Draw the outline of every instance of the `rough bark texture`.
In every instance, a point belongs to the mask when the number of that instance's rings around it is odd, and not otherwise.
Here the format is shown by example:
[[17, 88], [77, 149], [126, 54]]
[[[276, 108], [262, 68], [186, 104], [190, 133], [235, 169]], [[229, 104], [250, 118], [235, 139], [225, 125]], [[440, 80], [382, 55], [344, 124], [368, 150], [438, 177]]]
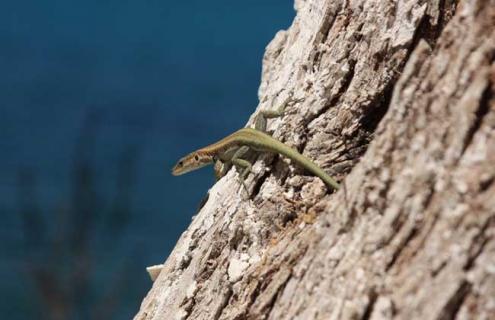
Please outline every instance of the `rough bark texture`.
[[296, 0], [297, 15], [290, 29], [278, 33], [268, 47], [264, 58], [259, 109], [274, 107], [293, 92], [294, 101], [283, 118], [269, 122], [274, 136], [304, 153], [341, 181], [343, 188], [329, 195], [323, 183], [277, 156], [261, 156], [254, 166], [254, 172], [247, 181], [252, 187], [250, 200], [242, 192], [235, 169], [211, 188], [208, 199], [170, 255], [135, 319], [453, 319], [495, 319], [495, 1], [406, 0], [390, 1]]

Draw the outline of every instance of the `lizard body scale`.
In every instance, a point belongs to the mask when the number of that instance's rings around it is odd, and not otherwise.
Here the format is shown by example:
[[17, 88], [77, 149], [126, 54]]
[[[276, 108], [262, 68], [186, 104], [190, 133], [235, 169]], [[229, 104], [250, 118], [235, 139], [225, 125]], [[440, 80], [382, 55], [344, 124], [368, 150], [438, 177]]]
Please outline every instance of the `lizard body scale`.
[[[215, 163], [219, 161], [223, 164], [231, 162], [237, 167], [244, 169], [241, 177], [242, 181], [250, 171], [251, 167], [246, 161], [240, 158], [246, 152], [242, 148], [248, 147], [256, 151], [276, 153], [280, 154], [290, 159], [308, 171], [320, 178], [329, 187], [335, 189], [339, 189], [339, 184], [322, 169], [311, 160], [294, 149], [286, 145], [272, 137], [258, 130], [250, 128], [243, 128], [224, 138], [217, 142], [200, 149], [187, 155], [179, 160], [172, 170], [172, 175], [181, 175], [209, 164]], [[227, 172], [217, 173], [217, 177], [221, 176]], [[230, 169], [231, 165], [226, 168]], [[215, 170], [217, 171], [216, 165]]]

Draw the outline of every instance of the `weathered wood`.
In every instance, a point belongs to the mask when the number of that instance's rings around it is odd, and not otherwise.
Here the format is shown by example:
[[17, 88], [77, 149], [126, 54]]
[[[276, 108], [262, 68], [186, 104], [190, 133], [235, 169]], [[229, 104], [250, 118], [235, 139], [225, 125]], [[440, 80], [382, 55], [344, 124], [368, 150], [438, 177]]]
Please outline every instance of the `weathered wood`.
[[252, 185], [252, 199], [247, 200], [233, 170], [210, 189], [209, 198], [180, 239], [134, 319], [418, 319], [495, 319], [495, 1], [473, 0], [457, 4], [450, 1], [359, 1], [297, 0], [297, 15], [290, 29], [278, 33], [268, 47], [264, 56], [259, 109], [275, 106], [292, 93], [296, 102], [288, 108], [286, 116], [270, 123], [274, 136], [297, 148], [342, 181], [343, 188], [330, 196], [321, 181], [302, 172], [278, 157], [263, 156], [254, 165], [255, 174], [246, 181]]

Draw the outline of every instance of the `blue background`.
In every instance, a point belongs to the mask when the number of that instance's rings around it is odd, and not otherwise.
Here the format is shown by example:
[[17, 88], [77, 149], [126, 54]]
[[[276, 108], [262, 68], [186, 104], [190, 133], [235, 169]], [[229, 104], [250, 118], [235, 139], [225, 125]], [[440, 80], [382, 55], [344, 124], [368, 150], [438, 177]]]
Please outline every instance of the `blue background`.
[[263, 50], [278, 30], [288, 28], [294, 16], [293, 2], [286, 0], [218, 1], [98, 0], [73, 1], [65, 0], [16, 0], [0, 4], [0, 318], [19, 319], [123, 319], [133, 317], [151, 284], [145, 271], [146, 266], [163, 262], [190, 221], [214, 179], [212, 170], [205, 169], [179, 177], [170, 176], [170, 168], [178, 158], [194, 149], [215, 141], [243, 126], [256, 106]]

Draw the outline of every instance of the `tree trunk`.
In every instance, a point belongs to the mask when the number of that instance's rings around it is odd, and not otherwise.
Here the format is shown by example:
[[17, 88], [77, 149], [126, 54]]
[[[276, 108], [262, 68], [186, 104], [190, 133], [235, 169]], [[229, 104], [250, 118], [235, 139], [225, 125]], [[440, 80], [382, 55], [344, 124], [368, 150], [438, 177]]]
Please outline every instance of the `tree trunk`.
[[210, 189], [208, 199], [171, 253], [135, 319], [376, 319], [389, 318], [412, 319], [495, 319], [495, 0], [468, 0], [457, 3], [447, 0], [350, 1], [338, 0], [296, 0], [297, 15], [290, 29], [278, 33], [266, 49], [258, 110], [273, 108], [292, 95], [284, 117], [269, 122], [273, 136], [303, 153], [340, 181], [342, 186], [338, 192], [329, 193], [322, 182], [279, 156], [265, 155], [258, 157], [247, 183], [252, 190], [248, 199], [234, 169]]

